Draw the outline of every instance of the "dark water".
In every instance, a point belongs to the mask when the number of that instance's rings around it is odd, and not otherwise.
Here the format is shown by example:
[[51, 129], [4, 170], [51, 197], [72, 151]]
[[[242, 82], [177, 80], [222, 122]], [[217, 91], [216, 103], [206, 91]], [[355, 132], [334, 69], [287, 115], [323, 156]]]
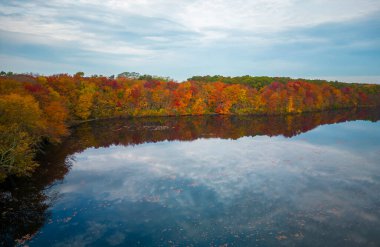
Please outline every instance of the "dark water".
[[72, 130], [72, 135], [59, 146], [49, 148], [45, 156], [40, 158], [41, 165], [36, 175], [28, 179], [16, 180], [1, 189], [1, 228], [0, 245], [11, 246], [15, 244], [33, 246], [280, 246], [380, 246], [380, 121], [380, 111], [367, 109], [307, 114], [298, 116], [274, 117], [191, 117], [101, 121], [83, 124]]

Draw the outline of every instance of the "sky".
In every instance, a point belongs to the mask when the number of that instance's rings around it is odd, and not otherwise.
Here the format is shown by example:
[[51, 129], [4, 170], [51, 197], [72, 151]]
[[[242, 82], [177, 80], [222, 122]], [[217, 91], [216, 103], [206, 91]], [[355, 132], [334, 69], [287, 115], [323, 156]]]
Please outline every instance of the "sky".
[[195, 75], [224, 75], [228, 76], [251, 75], [283, 76], [339, 80], [361, 82], [380, 83], [380, 0], [195, 0], [60, 0], [38, 0], [34, 1], [16, 0], [0, 0], [0, 70], [18, 72], [30, 72], [43, 74], [72, 73], [83, 71], [87, 75], [111, 75], [126, 71], [170, 77], [180, 81]]

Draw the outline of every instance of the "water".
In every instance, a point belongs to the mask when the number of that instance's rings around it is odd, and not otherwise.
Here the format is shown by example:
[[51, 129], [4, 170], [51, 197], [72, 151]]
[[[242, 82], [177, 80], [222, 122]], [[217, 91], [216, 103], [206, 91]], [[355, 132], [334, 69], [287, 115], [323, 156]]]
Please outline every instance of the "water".
[[2, 226], [0, 242], [4, 245], [13, 245], [13, 240], [20, 245], [37, 246], [279, 246], [380, 246], [380, 121], [380, 112], [375, 110], [351, 110], [280, 117], [209, 117], [150, 118], [130, 120], [111, 120], [82, 124], [72, 130], [72, 135], [59, 146], [49, 148], [45, 156], [40, 158], [41, 166], [36, 175], [29, 179], [16, 180], [13, 187], [6, 187], [1, 190]]

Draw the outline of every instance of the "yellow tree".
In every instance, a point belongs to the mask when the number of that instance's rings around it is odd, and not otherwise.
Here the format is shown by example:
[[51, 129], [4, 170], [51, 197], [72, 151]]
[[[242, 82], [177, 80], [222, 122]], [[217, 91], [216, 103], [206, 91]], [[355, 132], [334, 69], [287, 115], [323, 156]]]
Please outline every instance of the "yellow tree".
[[0, 181], [9, 175], [14, 175], [23, 176], [28, 175], [34, 170], [37, 165], [33, 160], [34, 155], [33, 154], [34, 146], [45, 133], [46, 125], [42, 117], [42, 113], [38, 104], [33, 97], [29, 95], [10, 94], [0, 96]]
[[95, 92], [95, 87], [93, 84], [87, 83], [83, 83], [82, 89], [80, 90], [79, 95], [78, 101], [75, 107], [75, 115], [81, 119], [86, 120], [91, 114], [91, 109]]

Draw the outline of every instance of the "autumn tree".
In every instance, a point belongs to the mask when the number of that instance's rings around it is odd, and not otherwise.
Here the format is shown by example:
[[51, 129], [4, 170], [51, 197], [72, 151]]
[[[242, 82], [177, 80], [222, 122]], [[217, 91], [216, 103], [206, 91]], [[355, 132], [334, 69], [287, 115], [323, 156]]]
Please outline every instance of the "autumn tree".
[[22, 96], [17, 94], [1, 95], [0, 98], [0, 180], [4, 179], [6, 176], [11, 175], [23, 176], [28, 175], [34, 170], [37, 165], [33, 160], [35, 145], [44, 133], [46, 125], [42, 117], [42, 112], [40, 109], [38, 104], [33, 97], [28, 95]]

